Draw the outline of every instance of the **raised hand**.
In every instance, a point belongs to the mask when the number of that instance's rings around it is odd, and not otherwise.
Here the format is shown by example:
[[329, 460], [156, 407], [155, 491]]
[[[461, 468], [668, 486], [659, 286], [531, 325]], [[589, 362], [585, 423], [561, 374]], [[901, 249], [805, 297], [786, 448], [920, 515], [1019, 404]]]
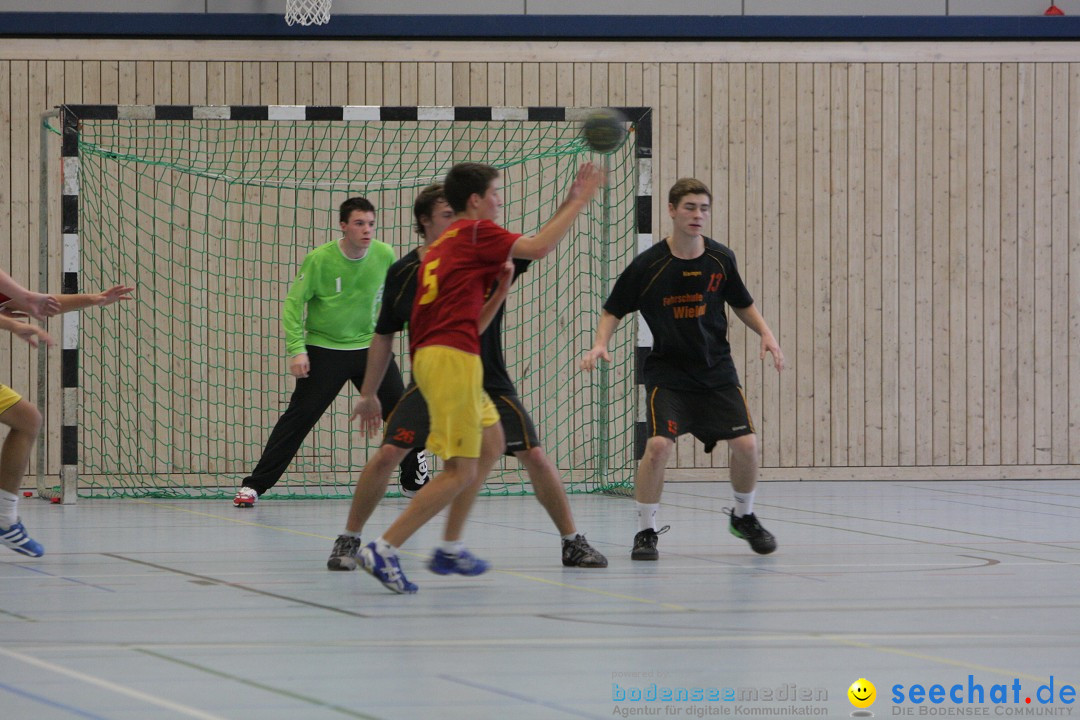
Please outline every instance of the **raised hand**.
[[122, 300], [126, 301], [134, 299], [130, 295], [136, 288], [129, 286], [118, 285], [98, 294], [96, 304], [99, 306], [107, 306]]

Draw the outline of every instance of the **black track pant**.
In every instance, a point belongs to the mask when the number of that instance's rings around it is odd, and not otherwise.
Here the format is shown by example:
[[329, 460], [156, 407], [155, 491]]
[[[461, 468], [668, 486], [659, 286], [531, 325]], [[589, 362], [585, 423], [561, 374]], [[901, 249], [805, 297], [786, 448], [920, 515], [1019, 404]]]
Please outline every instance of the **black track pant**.
[[[361, 389], [367, 358], [367, 350], [335, 350], [309, 346], [307, 350], [310, 366], [308, 377], [298, 379], [288, 407], [273, 429], [258, 464], [241, 485], [253, 488], [261, 495], [275, 485], [286, 470], [309, 433], [338, 395], [346, 383], [351, 381], [357, 389]], [[384, 419], [397, 404], [405, 390], [396, 361], [392, 359], [386, 375], [377, 392], [382, 408]], [[422, 485], [427, 478], [416, 476], [422, 471], [426, 475], [427, 463], [419, 463], [416, 449], [401, 462], [402, 479], [408, 485]]]

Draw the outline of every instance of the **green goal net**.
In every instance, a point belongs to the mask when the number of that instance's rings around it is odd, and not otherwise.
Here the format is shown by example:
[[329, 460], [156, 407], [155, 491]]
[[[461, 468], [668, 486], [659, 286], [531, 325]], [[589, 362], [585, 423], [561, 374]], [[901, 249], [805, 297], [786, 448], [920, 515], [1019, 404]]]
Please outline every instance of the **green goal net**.
[[[392, 245], [399, 257], [418, 245], [410, 211], [416, 193], [460, 161], [486, 162], [502, 168], [504, 177], [503, 226], [530, 234], [555, 212], [583, 160], [607, 163], [610, 179], [601, 199], [582, 215], [556, 252], [533, 265], [511, 290], [505, 316], [504, 345], [509, 371], [535, 421], [543, 444], [573, 492], [629, 483], [633, 457], [634, 401], [632, 333], [619, 333], [612, 366], [591, 375], [578, 370], [579, 357], [590, 345], [599, 310], [614, 277], [636, 252], [635, 200], [638, 180], [633, 135], [610, 155], [594, 156], [581, 142], [572, 120], [319, 120], [199, 118], [170, 120], [120, 108], [115, 119], [78, 119], [78, 227], [80, 290], [95, 291], [121, 282], [137, 286], [136, 301], [82, 314], [79, 327], [78, 486], [79, 496], [227, 497], [252, 470], [294, 387], [287, 370], [280, 318], [282, 301], [305, 253], [339, 236], [337, 208], [345, 198], [362, 194], [377, 207], [378, 238]], [[356, 391], [348, 385], [307, 439], [283, 479], [266, 497], [346, 497], [378, 439], [367, 439], [347, 422]], [[487, 494], [517, 494], [531, 491], [525, 471], [512, 459], [503, 460], [488, 479]], [[407, 345], [400, 343], [398, 360], [408, 378]]]

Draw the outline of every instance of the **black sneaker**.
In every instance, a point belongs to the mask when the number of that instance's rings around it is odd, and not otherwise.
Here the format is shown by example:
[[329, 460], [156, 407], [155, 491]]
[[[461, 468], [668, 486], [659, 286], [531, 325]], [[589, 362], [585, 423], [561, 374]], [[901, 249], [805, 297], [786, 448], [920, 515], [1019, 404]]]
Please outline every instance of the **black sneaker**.
[[562, 540], [562, 565], [569, 567], [596, 568], [605, 568], [608, 564], [606, 557], [590, 545], [582, 534], [577, 534], [573, 540]]
[[774, 552], [778, 545], [773, 535], [763, 528], [753, 513], [748, 514], [741, 517], [735, 517], [733, 509], [725, 509], [730, 517], [729, 531], [735, 536], [746, 540], [755, 553], [764, 555]]
[[358, 567], [357, 558], [362, 545], [361, 538], [345, 535], [339, 535], [335, 541], [331, 554], [327, 562], [328, 570], [351, 571]]
[[658, 559], [659, 554], [656, 548], [657, 544], [658, 536], [668, 531], [671, 527], [666, 525], [658, 530], [646, 529], [637, 533], [634, 538], [634, 545], [631, 554], [631, 560], [654, 561]]

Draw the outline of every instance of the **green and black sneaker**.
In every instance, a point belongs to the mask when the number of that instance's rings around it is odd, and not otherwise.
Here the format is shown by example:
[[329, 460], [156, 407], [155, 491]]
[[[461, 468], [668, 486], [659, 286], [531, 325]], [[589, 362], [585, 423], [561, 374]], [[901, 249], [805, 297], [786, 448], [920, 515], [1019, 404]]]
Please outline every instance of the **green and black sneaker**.
[[772, 553], [776, 550], [777, 544], [773, 535], [762, 527], [755, 515], [751, 513], [740, 517], [735, 516], [733, 508], [725, 508], [730, 517], [729, 529], [732, 535], [746, 540], [755, 552], [763, 555]]

